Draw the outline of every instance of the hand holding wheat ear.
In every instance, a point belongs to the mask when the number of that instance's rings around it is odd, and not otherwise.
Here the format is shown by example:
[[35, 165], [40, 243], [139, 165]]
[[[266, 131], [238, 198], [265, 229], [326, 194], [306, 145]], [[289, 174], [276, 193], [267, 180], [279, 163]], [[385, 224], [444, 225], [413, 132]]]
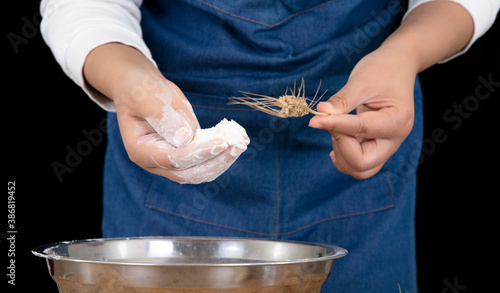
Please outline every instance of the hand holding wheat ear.
[[321, 84], [321, 80], [315, 95], [312, 99], [305, 98], [305, 82], [303, 78], [301, 84], [296, 93], [296, 85], [295, 81], [293, 90], [286, 89], [285, 94], [277, 98], [253, 93], [241, 92], [245, 97], [231, 97], [229, 104], [242, 104], [271, 115], [282, 118], [295, 117], [300, 117], [310, 113], [319, 116], [326, 116], [329, 114], [318, 112], [313, 109], [327, 91], [325, 91], [318, 99], [317, 97]]
[[365, 179], [376, 174], [396, 151], [409, 134], [413, 126], [414, 116], [414, 109], [413, 92], [416, 74], [415, 68], [407, 65], [407, 56], [399, 51], [381, 47], [365, 57], [357, 63], [344, 87], [335, 94], [326, 102], [322, 102], [317, 105], [318, 111], [331, 114], [323, 117], [315, 116], [310, 120], [309, 127], [324, 129], [332, 135], [332, 151], [329, 155], [337, 169], [358, 179]]

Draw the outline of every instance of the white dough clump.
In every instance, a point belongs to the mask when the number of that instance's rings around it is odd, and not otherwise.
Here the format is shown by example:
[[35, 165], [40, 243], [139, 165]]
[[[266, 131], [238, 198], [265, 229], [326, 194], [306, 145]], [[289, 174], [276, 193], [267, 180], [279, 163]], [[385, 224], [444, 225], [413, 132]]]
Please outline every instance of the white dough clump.
[[229, 121], [225, 118], [215, 126], [210, 128], [204, 129], [197, 129], [193, 142], [198, 143], [208, 141], [214, 138], [219, 138], [223, 139], [230, 145], [243, 145], [246, 147], [249, 141], [246, 131], [243, 127], [233, 120]]

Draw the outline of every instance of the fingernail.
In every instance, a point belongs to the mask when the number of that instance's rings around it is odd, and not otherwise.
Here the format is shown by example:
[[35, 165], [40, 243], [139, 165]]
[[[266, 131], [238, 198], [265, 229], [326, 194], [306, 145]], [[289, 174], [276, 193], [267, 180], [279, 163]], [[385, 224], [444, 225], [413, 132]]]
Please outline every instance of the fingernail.
[[242, 151], [242, 152], [246, 150], [247, 150], [247, 144], [236, 144], [234, 147]]
[[242, 153], [248, 148], [245, 146], [239, 145], [235, 145], [231, 148], [230, 152], [231, 156], [236, 157], [238, 157]]
[[333, 104], [327, 101], [323, 102], [318, 103], [317, 107], [318, 111], [323, 112], [329, 114], [334, 114], [335, 110]]
[[210, 150], [210, 151], [212, 155], [216, 155], [222, 152], [227, 149], [229, 145], [228, 144], [224, 142], [225, 143], [214, 145]]
[[312, 128], [320, 128], [320, 124], [316, 122], [312, 121], [310, 121], [308, 126]]
[[330, 157], [333, 163], [336, 163], [337, 161], [336, 156], [334, 151], [332, 150], [329, 155], [330, 155]]
[[190, 139], [192, 135], [192, 132], [189, 130], [185, 128], [179, 128], [175, 133], [172, 138], [172, 142], [174, 146], [179, 147], [181, 147], [185, 145], [190, 142]]

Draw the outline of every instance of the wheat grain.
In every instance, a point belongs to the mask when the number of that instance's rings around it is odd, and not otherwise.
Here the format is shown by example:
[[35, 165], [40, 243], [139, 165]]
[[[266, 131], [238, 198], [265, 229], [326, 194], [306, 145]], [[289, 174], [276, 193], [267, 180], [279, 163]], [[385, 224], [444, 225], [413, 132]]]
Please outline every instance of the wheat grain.
[[286, 89], [285, 94], [277, 98], [248, 92], [241, 92], [244, 97], [231, 97], [229, 104], [239, 104], [248, 106], [254, 109], [274, 116], [283, 118], [294, 117], [300, 117], [309, 114], [309, 113], [320, 116], [326, 116], [329, 114], [318, 112], [313, 109], [327, 91], [325, 91], [318, 99], [317, 96], [321, 85], [321, 81], [313, 98], [309, 99], [305, 97], [305, 82], [303, 78], [297, 92], [296, 91], [296, 84], [295, 80], [293, 90]]

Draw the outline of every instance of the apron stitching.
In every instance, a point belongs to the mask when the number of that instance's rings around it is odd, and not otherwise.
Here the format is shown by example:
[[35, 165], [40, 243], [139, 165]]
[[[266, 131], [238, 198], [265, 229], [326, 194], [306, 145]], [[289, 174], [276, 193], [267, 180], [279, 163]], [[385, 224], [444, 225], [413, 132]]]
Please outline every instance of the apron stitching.
[[396, 206], [394, 205], [396, 204], [392, 204], [387, 206], [376, 209], [348, 214], [322, 219], [308, 224], [291, 231], [288, 232], [278, 233], [277, 236], [287, 235], [295, 233], [299, 231], [310, 227], [314, 225], [319, 224], [323, 222], [334, 220], [336, 220], [349, 217], [373, 213], [390, 209]]
[[217, 107], [202, 105], [196, 104], [192, 104], [192, 107], [197, 108], [211, 109], [215, 110], [230, 111], [256, 111], [252, 109], [237, 108], [223, 107]]
[[332, 0], [318, 5], [314, 7], [301, 11], [298, 12], [289, 16], [284, 19], [283, 20], [271, 25], [268, 26], [271, 27], [277, 26], [296, 16], [301, 14], [306, 13], [313, 10], [318, 8], [332, 3], [337, 1], [339, 0]]
[[156, 206], [150, 206], [150, 208], [158, 211], [178, 217], [205, 224], [224, 228], [234, 230], [240, 231], [248, 233], [253, 234], [264, 236], [272, 236], [275, 234], [270, 233], [266, 233], [254, 231], [246, 229], [228, 225], [212, 222], [187, 216], [163, 209]]
[[210, 7], [221, 12], [237, 18], [251, 22], [252, 22], [269, 27], [272, 27], [272, 25], [268, 24], [258, 21], [247, 18], [230, 12], [214, 5], [203, 1], [201, 0], [195, 0], [198, 2], [205, 5]]
[[[279, 175], [279, 157], [278, 153], [279, 151], [278, 138], [279, 132], [276, 132], [275, 144], [276, 150], [276, 186], [277, 194], [276, 192], [277, 204], [276, 211], [277, 213], [276, 217], [275, 230], [275, 234], [278, 235], [279, 228], [280, 208], [280, 196]], [[277, 130], [278, 128], [278, 119], [275, 119], [275, 124]]]
[[210, 7], [221, 12], [240, 19], [258, 24], [271, 28], [279, 25], [296, 16], [313, 10], [318, 8], [338, 1], [339, 0], [332, 0], [318, 5], [308, 9], [297, 12], [273, 24], [270, 24], [259, 21], [235, 14], [214, 5], [201, 0], [194, 0], [200, 3]]
[[390, 191], [391, 189], [391, 195], [392, 201], [395, 205], [396, 203], [396, 197], [394, 195], [394, 190], [392, 189], [391, 172], [390, 172], [392, 165], [392, 160], [394, 156], [390, 156], [392, 157], [389, 160], [389, 168], [387, 168], [387, 183], [389, 186]]
[[156, 179], [156, 178], [157, 177], [153, 176], [148, 192], [146, 196], [145, 206], [147, 207], [151, 207], [150, 201], [150, 197], [153, 192], [153, 187], [155, 183]]
[[261, 236], [284, 236], [289, 235], [318, 224], [329, 221], [355, 216], [373, 213], [382, 211], [390, 209], [395, 207], [395, 204], [392, 204], [381, 208], [365, 211], [348, 214], [322, 219], [308, 224], [291, 231], [279, 233], [269, 233], [259, 232], [237, 227], [208, 221], [190, 217], [185, 215], [179, 214], [171, 211], [165, 210], [156, 206], [150, 205], [148, 207], [155, 210], [178, 217], [197, 222], [213, 226], [234, 230], [244, 232]]
[[392, 167], [393, 159], [394, 156], [391, 156], [389, 160], [389, 162], [388, 169], [386, 173], [387, 179], [387, 183], [389, 187], [391, 193], [391, 197], [395, 207], [396, 204], [396, 201], [394, 192], [391, 179], [390, 178], [390, 171]]

